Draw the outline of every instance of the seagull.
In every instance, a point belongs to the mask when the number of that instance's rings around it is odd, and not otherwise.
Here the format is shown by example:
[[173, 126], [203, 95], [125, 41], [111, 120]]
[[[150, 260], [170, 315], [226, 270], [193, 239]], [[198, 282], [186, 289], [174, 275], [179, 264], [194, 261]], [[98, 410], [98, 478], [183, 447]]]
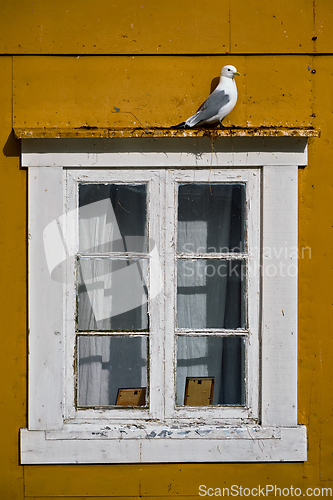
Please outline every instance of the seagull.
[[234, 79], [235, 75], [240, 75], [240, 74], [233, 65], [227, 65], [222, 68], [219, 83], [215, 90], [207, 98], [196, 113], [185, 121], [171, 128], [178, 129], [182, 128], [186, 129], [213, 123], [218, 121], [223, 128], [222, 121], [232, 110], [236, 104], [237, 100], [237, 88]]

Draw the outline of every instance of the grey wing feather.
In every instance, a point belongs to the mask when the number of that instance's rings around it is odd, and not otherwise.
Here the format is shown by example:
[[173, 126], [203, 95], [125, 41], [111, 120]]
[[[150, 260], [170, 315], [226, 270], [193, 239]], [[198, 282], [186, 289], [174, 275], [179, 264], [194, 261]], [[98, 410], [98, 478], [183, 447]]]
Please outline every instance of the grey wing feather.
[[226, 95], [224, 90], [218, 90], [209, 95], [208, 97], [201, 106], [197, 113], [191, 117], [195, 120], [191, 121], [191, 127], [217, 114], [220, 108], [225, 105], [230, 101], [230, 97], [227, 93]]

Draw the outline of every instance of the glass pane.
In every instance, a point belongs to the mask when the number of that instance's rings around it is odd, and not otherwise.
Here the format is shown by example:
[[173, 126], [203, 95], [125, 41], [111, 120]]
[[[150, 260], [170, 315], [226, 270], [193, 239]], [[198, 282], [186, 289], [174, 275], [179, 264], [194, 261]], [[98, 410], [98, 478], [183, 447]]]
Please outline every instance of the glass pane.
[[178, 199], [178, 225], [177, 248], [178, 252], [208, 253], [243, 252], [245, 247], [244, 237], [245, 211], [245, 184], [179, 184]]
[[81, 252], [146, 252], [147, 248], [146, 227], [146, 185], [89, 184], [80, 184], [79, 189], [79, 248]]
[[245, 295], [246, 281], [245, 276], [246, 268], [245, 261], [239, 260], [212, 260], [200, 259], [196, 260], [178, 260], [177, 267], [177, 327], [182, 328], [190, 328], [194, 329], [207, 328], [224, 328], [228, 329], [245, 328], [246, 321], [245, 314]]
[[[113, 336], [78, 336], [78, 392], [77, 396], [78, 406], [109, 406], [120, 405], [122, 395], [130, 392], [129, 403], [123, 406], [146, 406], [146, 392], [147, 382], [147, 337]], [[124, 389], [135, 389], [135, 391], [124, 391]]]
[[78, 329], [82, 331], [115, 330], [129, 331], [146, 330], [148, 326], [147, 321], [147, 261], [143, 259], [97, 259], [81, 258], [79, 262], [78, 277]]
[[[198, 336], [189, 337], [179, 336], [177, 342], [177, 405], [182, 406], [189, 401], [192, 406], [202, 405], [203, 401], [201, 387], [207, 391], [207, 386], [205, 378], [213, 378], [213, 405], [245, 405], [245, 337], [220, 337]], [[188, 378], [196, 379], [192, 385], [189, 384]]]

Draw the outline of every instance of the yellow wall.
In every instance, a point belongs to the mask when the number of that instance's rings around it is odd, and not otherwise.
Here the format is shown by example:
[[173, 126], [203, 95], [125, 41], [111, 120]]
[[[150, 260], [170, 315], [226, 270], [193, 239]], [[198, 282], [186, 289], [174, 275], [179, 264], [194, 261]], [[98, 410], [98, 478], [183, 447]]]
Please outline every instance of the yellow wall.
[[[314, 488], [333, 487], [333, 379], [332, 362], [333, 348], [332, 321], [333, 241], [332, 237], [333, 161], [333, 2], [329, 0], [221, 0], [214, 2], [199, 0], [127, 0], [100, 0], [93, 2], [86, 0], [0, 0], [0, 65], [1, 209], [0, 223], [2, 332], [0, 354], [1, 412], [0, 499], [35, 499], [132, 498], [197, 498], [199, 484], [222, 487], [238, 484], [248, 487], [269, 484], [285, 487]], [[26, 171], [20, 168], [20, 143], [14, 136], [11, 129], [101, 127], [167, 127], [185, 119], [194, 112], [210, 91], [212, 83], [225, 63], [233, 63], [242, 74], [238, 80], [239, 102], [224, 124], [240, 126], [314, 127], [322, 132], [319, 138], [309, 138], [309, 166], [299, 170], [299, 244], [312, 250], [300, 261], [299, 294], [299, 392], [298, 421], [308, 427], [308, 461], [304, 463], [259, 464], [20, 466], [18, 456], [18, 429], [26, 426], [27, 317], [26, 296]]]

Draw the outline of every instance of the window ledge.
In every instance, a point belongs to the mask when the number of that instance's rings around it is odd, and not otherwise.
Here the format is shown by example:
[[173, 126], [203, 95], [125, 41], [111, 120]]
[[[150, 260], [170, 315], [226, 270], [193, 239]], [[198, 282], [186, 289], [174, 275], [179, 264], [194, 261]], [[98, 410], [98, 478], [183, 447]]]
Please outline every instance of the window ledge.
[[135, 137], [140, 138], [145, 137], [152, 138], [175, 137], [275, 137], [319, 137], [321, 132], [311, 127], [305, 128], [265, 127], [225, 127], [222, 129], [216, 127], [212, 128], [182, 129], [160, 128], [125, 128], [121, 129], [92, 127], [88, 126], [84, 126], [76, 128], [20, 128], [14, 128], [15, 136], [19, 139], [62, 138], [123, 138]]
[[167, 426], [150, 424], [146, 426], [127, 426], [113, 425], [98, 428], [94, 430], [32, 431], [21, 429], [21, 464], [30, 464], [141, 463], [214, 462], [288, 462], [305, 461], [307, 457], [306, 426], [288, 427], [232, 426]]

